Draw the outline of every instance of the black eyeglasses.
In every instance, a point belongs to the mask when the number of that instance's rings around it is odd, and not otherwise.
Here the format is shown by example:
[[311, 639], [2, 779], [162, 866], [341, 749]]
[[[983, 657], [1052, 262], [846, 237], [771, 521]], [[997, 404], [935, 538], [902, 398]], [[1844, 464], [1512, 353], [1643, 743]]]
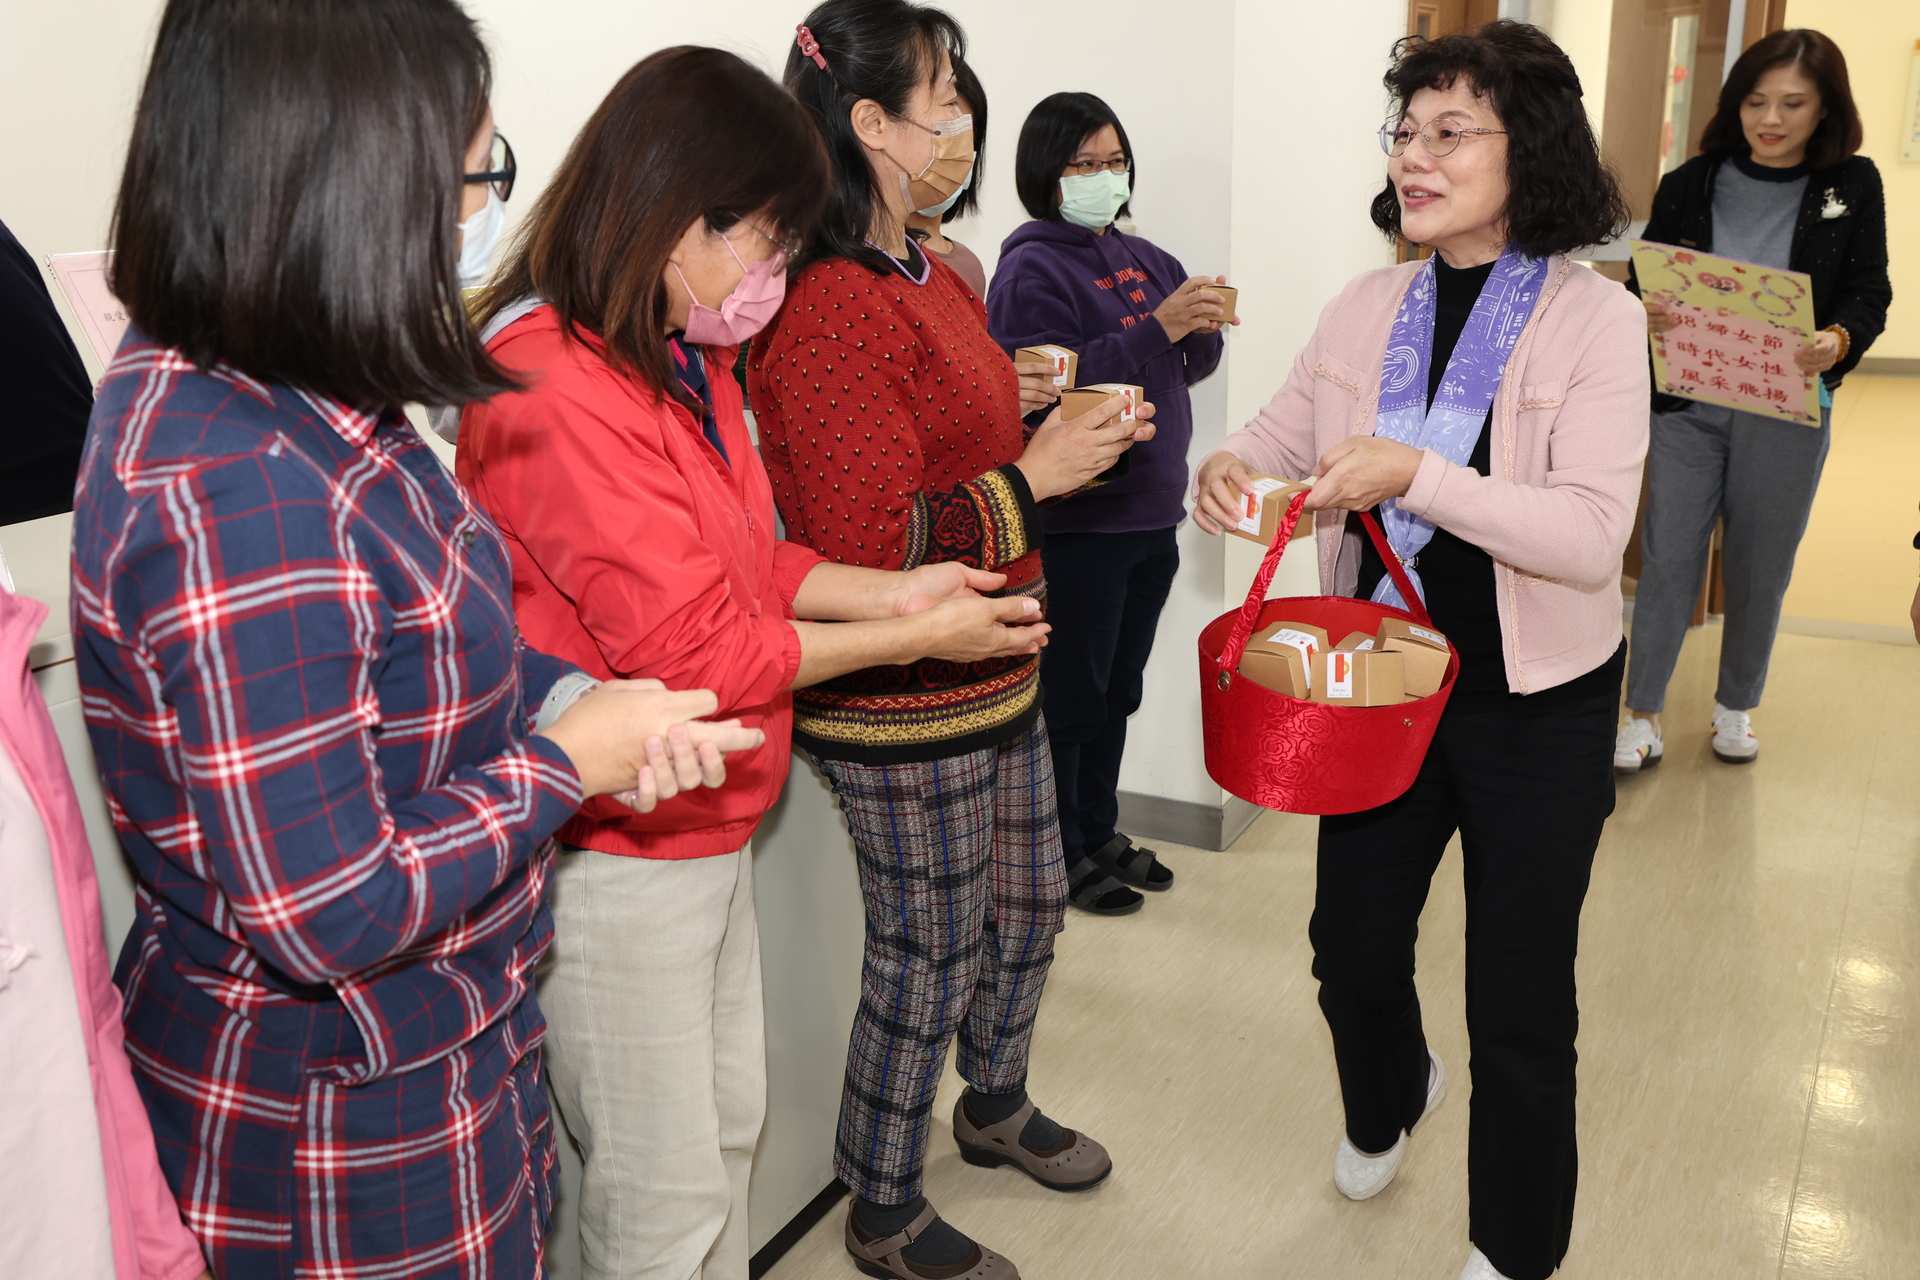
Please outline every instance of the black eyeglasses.
[[517, 165], [513, 150], [503, 135], [496, 132], [493, 137], [489, 158], [489, 168], [486, 172], [464, 174], [463, 181], [467, 184], [489, 183], [503, 203], [509, 198], [514, 186], [517, 175]]
[[1103, 171], [1124, 174], [1130, 171], [1132, 162], [1128, 159], [1105, 161], [1090, 160], [1084, 161], [1070, 161], [1063, 167], [1063, 176], [1089, 176]]

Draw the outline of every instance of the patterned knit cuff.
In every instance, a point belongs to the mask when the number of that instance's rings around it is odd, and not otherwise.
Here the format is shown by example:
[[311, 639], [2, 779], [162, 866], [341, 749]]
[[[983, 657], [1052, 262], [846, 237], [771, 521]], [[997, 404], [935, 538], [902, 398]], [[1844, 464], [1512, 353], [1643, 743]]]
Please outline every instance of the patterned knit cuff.
[[948, 490], [917, 493], [909, 512], [901, 569], [911, 570], [925, 563], [953, 560], [969, 561], [992, 572], [1042, 546], [1044, 535], [1037, 507], [1024, 476], [1016, 465], [1009, 464]]
[[1040, 516], [1040, 508], [1023, 473], [1017, 465], [1009, 464], [983, 476], [980, 483], [991, 492], [1003, 485], [1007, 495], [1018, 514], [1018, 525], [1024, 545], [1018, 550], [1004, 556], [999, 563], [1007, 563], [1031, 551], [1040, 549], [1045, 543], [1044, 529]]

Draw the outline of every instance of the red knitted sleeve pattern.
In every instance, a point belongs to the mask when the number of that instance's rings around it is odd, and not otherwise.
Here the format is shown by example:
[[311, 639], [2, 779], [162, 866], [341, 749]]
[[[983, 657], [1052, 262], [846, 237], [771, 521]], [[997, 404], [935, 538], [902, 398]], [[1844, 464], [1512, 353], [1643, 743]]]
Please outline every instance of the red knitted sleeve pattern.
[[924, 332], [951, 301], [932, 279], [913, 300], [937, 313], [926, 318], [894, 310], [863, 267], [819, 263], [782, 318], [780, 332], [754, 349], [750, 382], [765, 460], [790, 537], [844, 564], [906, 570], [931, 561], [954, 560], [993, 570], [1030, 554], [1042, 541], [1038, 510], [1024, 476], [1012, 463], [1024, 445], [1015, 385], [1010, 426], [996, 388], [982, 384], [1005, 358], [982, 331], [985, 369], [970, 367], [967, 350], [942, 351], [943, 341]]

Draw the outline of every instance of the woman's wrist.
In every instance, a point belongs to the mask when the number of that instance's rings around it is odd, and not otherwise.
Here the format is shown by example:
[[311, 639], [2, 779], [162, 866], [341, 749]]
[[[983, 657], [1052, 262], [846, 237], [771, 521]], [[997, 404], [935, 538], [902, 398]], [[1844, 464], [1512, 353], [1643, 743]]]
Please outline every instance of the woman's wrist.
[[534, 719], [533, 728], [536, 733], [542, 733], [553, 726], [568, 709], [584, 695], [603, 682], [578, 669], [559, 677], [551, 687]]
[[1057, 488], [1046, 478], [1044, 465], [1032, 458], [1030, 450], [1012, 464], [1025, 481], [1035, 502], [1040, 502], [1064, 492], [1064, 489]]

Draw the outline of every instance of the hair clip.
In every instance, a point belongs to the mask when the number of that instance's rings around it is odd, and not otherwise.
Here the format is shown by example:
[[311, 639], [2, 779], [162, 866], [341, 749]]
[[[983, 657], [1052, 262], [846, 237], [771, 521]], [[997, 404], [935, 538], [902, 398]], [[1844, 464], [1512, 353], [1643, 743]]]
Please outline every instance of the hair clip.
[[804, 56], [811, 58], [822, 71], [828, 70], [828, 65], [817, 41], [808, 27], [804, 24], [797, 27], [797, 45]]

